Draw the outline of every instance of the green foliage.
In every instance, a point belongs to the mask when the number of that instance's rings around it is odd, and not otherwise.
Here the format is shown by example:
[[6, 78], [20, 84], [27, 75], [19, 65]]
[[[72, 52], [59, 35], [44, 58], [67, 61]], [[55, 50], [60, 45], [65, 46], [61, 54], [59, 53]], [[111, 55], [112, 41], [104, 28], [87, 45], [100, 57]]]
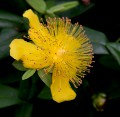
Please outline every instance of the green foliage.
[[24, 67], [22, 62], [20, 61], [15, 60], [12, 64], [17, 70], [23, 71], [27, 71], [28, 69]]
[[29, 103], [23, 103], [25, 104], [21, 104], [19, 107], [18, 109], [17, 107], [17, 110], [15, 114], [15, 117], [31, 117], [32, 113], [33, 105]]
[[34, 75], [34, 73], [37, 71], [34, 69], [29, 69], [23, 74], [22, 79], [23, 80], [25, 80], [29, 78]]
[[14, 28], [3, 28], [0, 33], [0, 59], [2, 59], [8, 56], [9, 56], [9, 45], [12, 40], [19, 34], [17, 30]]
[[84, 27], [85, 33], [87, 36], [91, 41], [93, 46], [94, 54], [108, 54], [108, 49], [107, 51], [106, 45], [108, 41], [108, 40], [104, 33], [97, 31], [93, 29], [87, 28], [89, 27]]
[[31, 75], [31, 78], [25, 80], [21, 80], [20, 83], [19, 90], [19, 94], [18, 94], [20, 99], [25, 100], [23, 101], [29, 102], [30, 101], [38, 95], [40, 89], [38, 87], [37, 82], [39, 82], [38, 79], [39, 79], [37, 75], [35, 73], [32, 77]]
[[108, 44], [106, 45], [108, 49], [113, 56], [115, 58], [119, 65], [120, 65], [120, 43], [115, 42], [117, 43], [113, 42], [108, 42], [110, 43], [106, 43]]
[[7, 22], [16, 23], [22, 23], [22, 17], [11, 13], [6, 11], [0, 10], [0, 20], [9, 21]]
[[49, 87], [45, 86], [40, 93], [39, 93], [37, 97], [41, 99], [44, 99], [51, 100], [52, 98], [51, 92]]
[[51, 81], [52, 77], [51, 79], [52, 75], [49, 73], [46, 74], [44, 70], [42, 69], [38, 70], [37, 72], [41, 80], [49, 87], [50, 87], [52, 80]]
[[73, 18], [77, 16], [81, 15], [89, 10], [94, 7], [94, 3], [89, 4], [91, 5], [86, 6], [83, 4], [79, 2], [79, 3], [80, 4], [75, 7], [71, 9], [70, 8], [68, 13], [68, 11], [61, 12], [57, 12], [56, 15], [60, 17], [66, 17]]
[[50, 13], [49, 12], [51, 13], [62, 12], [63, 12], [77, 6], [78, 4], [79, 6], [79, 2], [77, 1], [73, 1], [71, 2], [67, 2], [60, 4], [59, 4], [55, 6], [49, 8], [49, 10], [48, 8], [46, 12]]
[[100, 64], [101, 64], [107, 68], [110, 69], [108, 68], [119, 71], [120, 70], [120, 66], [113, 56], [111, 55], [107, 55], [109, 54], [105, 55], [99, 58], [99, 60], [98, 60]]
[[37, 11], [43, 14], [45, 13], [46, 9], [46, 4], [44, 0], [26, 0], [27, 3], [31, 6]]
[[0, 10], [0, 28], [11, 28], [9, 27], [16, 29], [20, 27], [22, 26], [20, 25], [24, 22], [22, 22], [22, 17], [8, 12]]
[[15, 89], [11, 87], [4, 85], [0, 84], [0, 108], [2, 108], [14, 105], [16, 104], [20, 104], [22, 102], [18, 97], [18, 91]]

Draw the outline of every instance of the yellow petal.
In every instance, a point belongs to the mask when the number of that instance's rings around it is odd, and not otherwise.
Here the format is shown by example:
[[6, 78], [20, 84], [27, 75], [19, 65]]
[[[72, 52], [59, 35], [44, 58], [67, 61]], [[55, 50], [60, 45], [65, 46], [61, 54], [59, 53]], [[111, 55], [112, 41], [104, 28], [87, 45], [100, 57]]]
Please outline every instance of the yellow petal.
[[24, 17], [28, 18], [30, 27], [37, 29], [39, 29], [40, 25], [40, 23], [37, 15], [34, 13], [33, 12], [30, 8], [28, 11], [27, 9], [23, 15]]
[[[12, 41], [10, 45], [10, 56], [17, 60], [20, 60], [22, 58], [24, 51], [24, 46], [25, 48], [24, 44], [24, 40], [22, 39], [16, 39]], [[21, 45], [22, 45], [22, 46], [21, 47]]]
[[[45, 24], [40, 23], [38, 16], [30, 9], [26, 11], [25, 12], [23, 15], [24, 17], [28, 18], [29, 22], [30, 28], [28, 32], [29, 35], [31, 40], [37, 45], [42, 46], [40, 45], [45, 45], [46, 47], [46, 42], [50, 43], [47, 41], [51, 40], [52, 40], [52, 39], [48, 31], [48, 29], [43, 25]], [[47, 45], [49, 45], [48, 43]]]
[[49, 56], [46, 53], [46, 52], [39, 47], [38, 47], [35, 45], [29, 42], [27, 42], [22, 39], [15, 39], [11, 42], [10, 47], [10, 54], [14, 59], [23, 61], [24, 66], [27, 68], [37, 69], [41, 69], [41, 68], [49, 66], [50, 62]]
[[45, 49], [46, 48], [50, 47], [50, 42], [51, 44], [53, 39], [48, 32], [48, 30], [44, 27], [41, 26], [39, 29], [40, 30], [33, 29], [35, 28], [30, 28], [28, 32], [29, 35], [31, 40], [37, 45]]
[[64, 70], [59, 76], [59, 71], [58, 73], [56, 69], [56, 72], [54, 69], [53, 73], [52, 80], [51, 88], [50, 86], [53, 100], [59, 103], [66, 101], [69, 101], [75, 99], [76, 95], [76, 94], [71, 87], [69, 83], [69, 78], [65, 77], [64, 77], [63, 73], [64, 75]]

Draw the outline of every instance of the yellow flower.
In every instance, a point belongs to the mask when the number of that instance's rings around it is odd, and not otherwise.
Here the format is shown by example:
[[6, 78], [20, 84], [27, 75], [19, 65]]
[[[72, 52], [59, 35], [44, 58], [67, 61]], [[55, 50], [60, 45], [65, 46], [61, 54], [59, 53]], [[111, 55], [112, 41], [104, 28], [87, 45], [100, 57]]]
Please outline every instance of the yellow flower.
[[88, 68], [92, 62], [93, 55], [92, 50], [93, 50], [88, 38], [84, 35], [84, 30], [83, 32], [82, 26], [80, 26], [76, 23], [75, 25], [71, 24], [71, 23], [70, 19], [66, 18], [49, 18], [46, 20], [47, 24], [46, 25], [40, 22], [39, 19], [35, 13], [30, 9], [23, 14], [24, 17], [28, 18], [29, 22], [30, 29], [28, 31], [29, 36], [30, 40], [28, 41], [23, 40], [25, 39], [15, 39], [11, 42], [10, 47], [10, 56], [14, 58], [16, 60], [21, 60], [23, 63], [24, 67], [32, 69], [38, 69], [36, 70], [42, 69], [44, 68], [47, 73], [51, 71], [52, 69], [52, 83], [50, 87], [53, 100], [59, 103], [62, 102], [71, 100], [75, 99], [76, 95], [74, 91], [71, 87], [70, 82], [72, 82], [73, 83], [75, 87], [79, 86], [81, 82], [81, 78], [84, 77], [86, 71], [88, 71]]

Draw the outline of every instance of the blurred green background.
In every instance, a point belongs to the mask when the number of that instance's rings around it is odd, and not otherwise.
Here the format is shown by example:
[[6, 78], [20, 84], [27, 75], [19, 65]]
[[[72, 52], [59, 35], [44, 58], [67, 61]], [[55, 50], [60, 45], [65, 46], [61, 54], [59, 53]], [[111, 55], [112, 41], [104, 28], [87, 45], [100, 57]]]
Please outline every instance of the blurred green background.
[[[7, 116], [16, 117], [33, 117], [42, 115], [68, 115], [78, 115], [82, 117], [95, 117], [108, 116], [112, 114], [115, 116], [119, 115], [120, 95], [120, 81], [119, 77], [120, 69], [120, 29], [119, 6], [119, 1], [99, 0], [36, 0], [13, 0], [9, 1], [5, 0], [0, 0], [0, 68], [1, 66], [0, 73], [0, 117], [9, 117]], [[78, 22], [80, 24], [84, 26], [85, 32], [90, 39], [93, 45], [94, 53], [94, 61], [92, 65], [91, 72], [85, 76], [83, 80], [83, 84], [77, 89], [77, 97], [75, 100], [58, 104], [51, 99], [51, 95], [49, 89], [40, 79], [35, 73], [31, 78], [23, 81], [22, 82], [21, 78], [24, 72], [16, 69], [16, 64], [11, 64], [15, 61], [9, 56], [9, 45], [11, 41], [15, 38], [23, 38], [23, 36], [27, 34], [27, 23], [22, 16], [23, 12], [29, 8], [33, 9], [37, 13], [39, 17], [45, 18], [50, 17], [66, 17], [71, 18], [71, 22], [74, 23]]]

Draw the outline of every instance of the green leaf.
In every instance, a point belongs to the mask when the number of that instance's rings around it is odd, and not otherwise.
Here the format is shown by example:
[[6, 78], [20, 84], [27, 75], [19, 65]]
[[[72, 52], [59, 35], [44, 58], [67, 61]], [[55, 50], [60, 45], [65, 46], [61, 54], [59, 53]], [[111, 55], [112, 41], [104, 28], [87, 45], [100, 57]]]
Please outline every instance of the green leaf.
[[79, 1], [79, 5], [71, 9], [68, 10], [70, 11], [58, 12], [55, 14], [58, 15], [60, 17], [66, 17], [73, 18], [80, 15], [89, 10], [96, 4], [92, 3], [90, 5], [86, 6], [80, 2]]
[[10, 13], [9, 12], [0, 10], [0, 20], [2, 20], [11, 21], [15, 23], [15, 22], [18, 23], [22, 23], [22, 17], [14, 14]]
[[21, 24], [23, 24], [23, 18], [17, 15], [4, 11], [1, 11], [0, 9], [0, 28], [10, 27], [14, 27], [19, 28], [21, 27]]
[[68, 10], [77, 6], [78, 4], [79, 6], [79, 2], [77, 1], [69, 1], [71, 2], [67, 2], [60, 4], [56, 5], [48, 9], [47, 8], [47, 13], [51, 12], [50, 13], [62, 12]]
[[110, 52], [117, 61], [120, 66], [120, 43], [114, 42], [110, 42], [109, 44], [108, 42], [106, 46]]
[[14, 27], [18, 27], [19, 24], [14, 22], [11, 22], [7, 20], [1, 20], [0, 18], [0, 28], [5, 28]]
[[28, 101], [28, 99], [30, 91], [31, 84], [30, 83], [30, 79], [26, 80], [21, 80], [20, 83], [19, 90], [19, 94], [18, 95], [20, 99]]
[[27, 71], [28, 69], [24, 67], [22, 62], [20, 61], [15, 60], [12, 64], [17, 70], [23, 71]]
[[[38, 74], [34, 74], [31, 78], [32, 79], [22, 80], [20, 82], [19, 91], [19, 95], [20, 99], [27, 100], [25, 101], [29, 101], [34, 98], [35, 98], [39, 91], [38, 85], [36, 85], [38, 81], [39, 77], [38, 79]], [[41, 86], [39, 83], [39, 88]]]
[[26, 0], [27, 3], [37, 11], [40, 13], [44, 14], [46, 10], [46, 4], [44, 0]]
[[51, 92], [49, 87], [45, 86], [42, 90], [38, 95], [37, 97], [43, 99], [47, 99], [48, 100], [52, 99], [52, 97]]
[[45, 18], [47, 19], [49, 17], [54, 18], [56, 15], [54, 13], [48, 12], [50, 13], [45, 14]]
[[23, 80], [27, 79], [34, 75], [34, 73], [37, 71], [34, 69], [30, 69], [28, 70], [23, 74], [22, 79]]
[[[109, 84], [106, 89], [105, 91], [107, 95], [107, 99], [110, 100], [116, 99], [120, 99], [120, 87], [119, 76], [115, 76], [117, 75], [113, 76], [114, 77], [110, 78], [108, 85]], [[119, 73], [119, 72], [118, 71], [118, 73]], [[108, 77], [109, 79], [109, 76]]]
[[12, 40], [19, 34], [16, 30], [17, 29], [11, 28], [4, 28], [6, 29], [2, 29], [0, 33], [0, 59], [2, 59], [8, 56], [9, 56], [9, 45]]
[[120, 98], [120, 87], [116, 87], [118, 88], [112, 90], [112, 91], [108, 93], [108, 98], [109, 100], [118, 99]]
[[16, 113], [15, 112], [15, 117], [31, 117], [32, 115], [32, 113], [33, 105], [29, 103], [25, 103], [19, 106], [21, 107], [18, 107]]
[[51, 73], [47, 73], [47, 75], [42, 68], [41, 70], [38, 70], [38, 74], [41, 80], [42, 80], [49, 88], [52, 82], [52, 77]]
[[54, 6], [59, 2], [55, 0], [49, 1], [51, 0], [44, 0], [46, 1], [47, 9], [48, 9]]
[[90, 40], [93, 46], [94, 55], [95, 54], [108, 54], [109, 53], [106, 47], [106, 45], [108, 42], [108, 40], [104, 33], [91, 29], [87, 27], [83, 26], [83, 27], [85, 31], [85, 33]]
[[0, 84], [0, 108], [2, 108], [14, 105], [18, 104], [22, 102], [18, 97], [18, 91], [15, 89], [11, 87]]
[[120, 70], [120, 67], [117, 62], [113, 57], [112, 55], [105, 55], [99, 58], [101, 59], [98, 60], [100, 64], [101, 64], [106, 67], [110, 69], [116, 70]]
[[39, 91], [40, 85], [39, 83], [39, 89], [37, 84], [39, 79], [38, 74], [34, 74], [31, 78], [32, 79], [28, 79], [30, 80], [30, 84], [28, 85], [30, 85], [29, 90], [29, 94], [27, 99], [30, 100], [34, 98], [36, 98], [36, 94], [37, 96]]

